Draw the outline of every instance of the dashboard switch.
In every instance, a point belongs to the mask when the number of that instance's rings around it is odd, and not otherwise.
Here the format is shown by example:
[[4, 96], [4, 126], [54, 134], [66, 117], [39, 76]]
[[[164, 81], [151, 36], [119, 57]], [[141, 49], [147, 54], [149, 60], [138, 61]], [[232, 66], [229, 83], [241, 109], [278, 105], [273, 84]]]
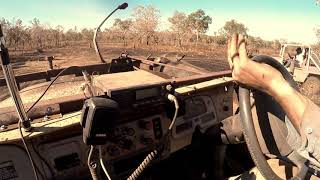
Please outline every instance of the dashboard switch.
[[160, 139], [161, 138], [163, 134], [162, 129], [161, 122], [160, 118], [156, 118], [152, 120], [153, 124], [153, 127], [154, 135], [156, 139]]

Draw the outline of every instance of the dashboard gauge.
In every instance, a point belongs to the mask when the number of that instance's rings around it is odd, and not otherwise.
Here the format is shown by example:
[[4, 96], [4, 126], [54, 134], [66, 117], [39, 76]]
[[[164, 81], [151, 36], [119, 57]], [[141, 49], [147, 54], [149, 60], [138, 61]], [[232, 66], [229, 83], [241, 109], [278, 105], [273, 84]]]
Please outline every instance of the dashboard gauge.
[[186, 112], [184, 116], [184, 119], [190, 119], [198, 116], [203, 114], [207, 112], [206, 104], [205, 104], [204, 100], [200, 97], [192, 97], [185, 100], [185, 108]]

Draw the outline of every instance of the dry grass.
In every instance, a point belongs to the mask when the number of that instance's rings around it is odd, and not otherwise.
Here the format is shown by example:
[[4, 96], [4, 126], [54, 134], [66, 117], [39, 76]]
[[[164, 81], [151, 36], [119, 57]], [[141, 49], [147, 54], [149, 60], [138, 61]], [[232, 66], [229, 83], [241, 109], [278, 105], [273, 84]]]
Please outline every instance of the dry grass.
[[[48, 62], [44, 60], [44, 56], [55, 56], [54, 63], [54, 68], [61, 68], [73, 65], [86, 65], [98, 63], [100, 62], [93, 48], [89, 48], [87, 43], [80, 43], [73, 47], [69, 47], [50, 49], [44, 49], [42, 53], [34, 51], [10, 51], [13, 67], [16, 74], [21, 74], [30, 73], [47, 70], [48, 68]], [[186, 56], [185, 60], [191, 59], [193, 60], [210, 59], [211, 61], [226, 62], [226, 46], [220, 45], [204, 45], [200, 44], [196, 47], [190, 45], [186, 45], [182, 48], [165, 45], [159, 45], [141, 46], [135, 49], [133, 45], [123, 46], [122, 43], [105, 43], [100, 45], [101, 47], [103, 56], [107, 60], [118, 57], [122, 52], [126, 52], [130, 55], [147, 57], [148, 55], [157, 56], [162, 56], [166, 54], [168, 58], [174, 59], [177, 54], [185, 54]], [[261, 49], [258, 53], [274, 56], [278, 54], [278, 52], [272, 49]], [[2, 71], [0, 74], [2, 77]]]

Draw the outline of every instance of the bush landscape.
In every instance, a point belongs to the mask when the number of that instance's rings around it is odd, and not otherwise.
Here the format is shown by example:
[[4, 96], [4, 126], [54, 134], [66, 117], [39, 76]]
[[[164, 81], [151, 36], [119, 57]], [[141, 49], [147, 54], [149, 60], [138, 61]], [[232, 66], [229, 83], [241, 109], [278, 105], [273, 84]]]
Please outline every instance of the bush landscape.
[[[281, 39], [271, 41], [256, 37], [250, 35], [250, 31], [245, 24], [233, 19], [226, 22], [224, 26], [212, 36], [206, 34], [209, 28], [209, 25], [215, 23], [213, 18], [207, 15], [203, 10], [199, 9], [189, 14], [177, 11], [173, 12], [172, 16], [167, 19], [170, 25], [168, 29], [164, 30], [160, 30], [160, 12], [155, 6], [139, 6], [135, 8], [131, 17], [127, 19], [115, 19], [112, 26], [104, 29], [101, 29], [98, 38], [104, 58], [108, 60], [115, 58], [122, 52], [126, 52], [130, 54], [145, 57], [150, 55], [155, 56], [173, 56], [177, 54], [186, 54], [185, 61], [189, 59], [208, 62], [228, 68], [226, 58], [226, 45], [228, 37], [234, 33], [240, 33], [248, 35], [249, 54], [264, 54], [274, 56], [278, 55], [281, 43], [290, 42], [290, 40]], [[35, 18], [28, 22], [23, 22], [20, 18], [8, 20], [4, 18], [0, 18], [0, 22], [4, 30], [6, 42], [9, 48], [14, 68], [16, 73], [20, 74], [46, 70], [48, 65], [44, 60], [46, 56], [55, 56], [54, 63], [54, 68], [60, 68], [72, 65], [83, 65], [88, 64], [100, 62], [94, 52], [92, 40], [95, 29], [89, 28], [78, 29], [76, 26], [71, 29], [66, 29], [60, 25], [53, 27]], [[320, 41], [320, 28], [315, 28], [315, 33]], [[209, 70], [215, 70], [214, 67]]]

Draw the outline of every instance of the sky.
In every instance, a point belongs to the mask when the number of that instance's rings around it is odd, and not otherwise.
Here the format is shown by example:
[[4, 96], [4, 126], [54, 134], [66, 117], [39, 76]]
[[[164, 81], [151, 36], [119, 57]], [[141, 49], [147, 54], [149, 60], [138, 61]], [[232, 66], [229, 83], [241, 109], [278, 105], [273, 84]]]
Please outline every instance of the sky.
[[[118, 11], [115, 15], [110, 18], [105, 27], [110, 27], [116, 17], [121, 19], [132, 18], [133, 9], [139, 5], [152, 5], [159, 9], [161, 18], [160, 29], [169, 29], [170, 25], [167, 19], [172, 16], [175, 10], [188, 14], [202, 8], [213, 19], [213, 23], [209, 27], [207, 34], [213, 35], [221, 29], [226, 21], [233, 19], [244, 24], [249, 30], [249, 35], [260, 37], [267, 40], [281, 39], [285, 39], [291, 42], [295, 42], [308, 43], [312, 44], [318, 42], [315, 33], [315, 28], [320, 26], [320, 6], [316, 5], [315, 0], [219, 0], [127, 0], [129, 7], [125, 10]], [[67, 29], [76, 27], [79, 29], [97, 27], [102, 20], [118, 5], [124, 2], [124, 0], [26, 0], [1, 0], [0, 9], [0, 16], [10, 20], [17, 19], [22, 19], [25, 25], [29, 25], [29, 21], [36, 17], [43, 23], [55, 27], [60, 24]]]

